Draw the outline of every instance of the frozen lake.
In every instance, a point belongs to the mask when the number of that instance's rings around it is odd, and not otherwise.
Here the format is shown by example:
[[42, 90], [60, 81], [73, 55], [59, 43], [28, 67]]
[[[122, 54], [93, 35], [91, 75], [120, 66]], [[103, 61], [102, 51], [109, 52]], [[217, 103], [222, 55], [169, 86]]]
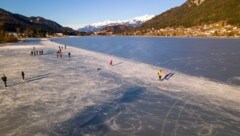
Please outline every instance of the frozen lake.
[[62, 38], [54, 39], [54, 41], [64, 44], [108, 54], [138, 61], [157, 66], [159, 66], [179, 71], [188, 74], [201, 77], [205, 77], [213, 80], [240, 85], [240, 39], [217, 39], [195, 38], [172, 38], [150, 37], [73, 37], [69, 38]]
[[[56, 50], [62, 45], [46, 40], [35, 40], [8, 46], [0, 47], [0, 73], [4, 73], [8, 78], [8, 87], [4, 88], [0, 83], [0, 136], [24, 136], [28, 135], [35, 136], [101, 136], [105, 135], [112, 136], [170, 136], [191, 136], [195, 135], [240, 136], [240, 86], [214, 81], [191, 74], [187, 74], [176, 71], [176, 74], [168, 80], [158, 81], [157, 73], [159, 66], [140, 62], [140, 60], [134, 61], [128, 58], [118, 57], [69, 46], [63, 50], [63, 58], [61, 59], [56, 57]], [[29, 53], [33, 48], [34, 45], [38, 49], [44, 49], [44, 55], [40, 56], [30, 56]], [[20, 74], [23, 69], [25, 73], [26, 80], [22, 82]], [[109, 60], [112, 56], [115, 65], [109, 66]], [[68, 59], [67, 54], [70, 50], [72, 57]], [[92, 37], [82, 37], [87, 39]], [[109, 37], [101, 37], [104, 39]]]

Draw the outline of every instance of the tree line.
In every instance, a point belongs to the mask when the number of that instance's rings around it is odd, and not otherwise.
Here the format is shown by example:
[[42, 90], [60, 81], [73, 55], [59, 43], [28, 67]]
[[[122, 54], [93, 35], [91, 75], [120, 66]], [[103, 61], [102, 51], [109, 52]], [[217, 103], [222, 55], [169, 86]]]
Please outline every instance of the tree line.
[[2, 30], [0, 30], [0, 43], [14, 42], [17, 42], [18, 41], [17, 37], [16, 37], [13, 35], [9, 34], [6, 32]]

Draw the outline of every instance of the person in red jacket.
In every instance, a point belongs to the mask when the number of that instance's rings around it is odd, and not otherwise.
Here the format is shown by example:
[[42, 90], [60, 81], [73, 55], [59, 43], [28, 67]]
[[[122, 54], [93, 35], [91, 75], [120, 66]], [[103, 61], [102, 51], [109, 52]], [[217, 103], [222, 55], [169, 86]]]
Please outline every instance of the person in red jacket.
[[60, 51], [60, 58], [62, 58], [62, 51]]
[[110, 65], [113, 65], [113, 62], [111, 58], [110, 61]]

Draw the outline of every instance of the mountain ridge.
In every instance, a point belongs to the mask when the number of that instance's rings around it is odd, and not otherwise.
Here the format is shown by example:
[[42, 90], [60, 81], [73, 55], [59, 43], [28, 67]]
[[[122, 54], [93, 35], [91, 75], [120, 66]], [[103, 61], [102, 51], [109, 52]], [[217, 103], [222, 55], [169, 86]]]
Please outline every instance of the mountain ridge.
[[35, 17], [26, 17], [26, 16], [14, 13], [12, 13], [1, 8], [0, 9], [0, 30], [3, 30], [9, 32], [15, 32], [20, 31], [18, 32], [22, 33], [26, 31], [31, 31], [35, 33], [43, 33], [40, 35], [44, 35], [47, 33], [51, 34], [52, 33], [58, 33], [71, 34], [75, 34], [80, 33], [68, 27], [64, 27], [54, 21], [47, 19], [44, 18], [39, 16]]
[[108, 26], [103, 29], [99, 31], [98, 30], [98, 35], [112, 35], [119, 34], [125, 32], [129, 30], [131, 30], [131, 28], [130, 28], [125, 25], [117, 25], [113, 26]]

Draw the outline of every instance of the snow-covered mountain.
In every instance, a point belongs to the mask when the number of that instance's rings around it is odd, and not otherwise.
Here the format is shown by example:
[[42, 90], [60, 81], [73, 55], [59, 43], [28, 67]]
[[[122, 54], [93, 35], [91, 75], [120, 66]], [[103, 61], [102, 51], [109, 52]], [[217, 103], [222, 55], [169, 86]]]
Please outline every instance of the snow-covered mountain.
[[134, 18], [129, 20], [121, 21], [120, 20], [114, 21], [107, 20], [102, 22], [94, 23], [78, 29], [78, 31], [92, 32], [96, 32], [101, 30], [109, 26], [124, 25], [128, 27], [135, 27], [139, 26], [143, 23], [153, 18], [156, 15], [145, 15], [143, 16]]

